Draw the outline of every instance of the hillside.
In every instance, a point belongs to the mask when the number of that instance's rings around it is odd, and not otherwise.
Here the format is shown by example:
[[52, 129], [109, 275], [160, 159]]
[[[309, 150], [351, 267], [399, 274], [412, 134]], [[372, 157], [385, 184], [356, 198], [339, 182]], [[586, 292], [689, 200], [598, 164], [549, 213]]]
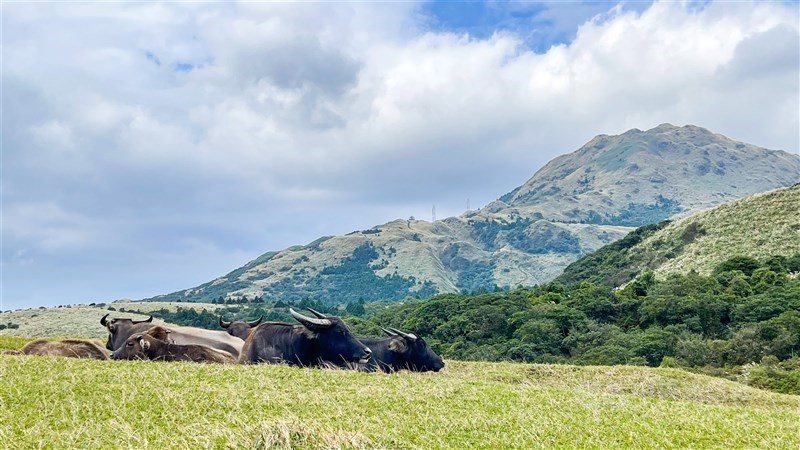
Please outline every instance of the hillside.
[[[0, 422], [0, 432], [5, 448], [35, 448], [57, 444], [66, 448], [382, 448], [629, 448], [797, 448], [800, 444], [800, 398], [771, 393], [727, 381], [673, 370], [632, 367], [589, 367], [449, 362], [442, 373], [400, 373], [391, 375], [331, 370], [305, 369], [276, 365], [228, 366], [140, 361], [102, 361], [0, 355]], [[0, 348], [8, 347], [0, 337]]]
[[[54, 308], [41, 308], [10, 311], [0, 313], [0, 324], [14, 323], [18, 328], [0, 330], [0, 336], [5, 335], [36, 337], [80, 337], [105, 338], [108, 334], [106, 330], [99, 322], [100, 318], [109, 312], [112, 317], [129, 317], [137, 320], [146, 319], [144, 315], [119, 311], [137, 310], [144, 312], [156, 311], [163, 308], [172, 311], [179, 307], [201, 310], [215, 311], [220, 306], [211, 304], [195, 303], [144, 302], [130, 302], [126, 301], [97, 305], [73, 305]], [[160, 322], [157, 318], [155, 322]]]
[[153, 298], [157, 300], [209, 301], [219, 297], [264, 296], [273, 300], [296, 301], [304, 298], [321, 299], [332, 304], [411, 297], [428, 297], [437, 293], [539, 284], [557, 277], [572, 261], [624, 236], [638, 226], [685, 215], [751, 194], [794, 184], [800, 177], [800, 157], [739, 142], [694, 126], [675, 127], [666, 123], [648, 131], [632, 130], [617, 136], [600, 135], [576, 151], [552, 160], [521, 186], [483, 208], [431, 223], [423, 220], [400, 219], [343, 236], [327, 236], [308, 244], [265, 254], [226, 275], [196, 287]]
[[619, 286], [643, 271], [652, 271], [658, 278], [673, 273], [687, 273], [695, 271], [701, 274], [710, 274], [714, 266], [734, 256], [743, 256], [761, 260], [771, 257], [791, 257], [800, 253], [800, 183], [793, 186], [751, 196], [672, 222], [639, 229], [624, 239], [605, 247], [567, 267], [558, 280], [569, 283], [589, 279]]

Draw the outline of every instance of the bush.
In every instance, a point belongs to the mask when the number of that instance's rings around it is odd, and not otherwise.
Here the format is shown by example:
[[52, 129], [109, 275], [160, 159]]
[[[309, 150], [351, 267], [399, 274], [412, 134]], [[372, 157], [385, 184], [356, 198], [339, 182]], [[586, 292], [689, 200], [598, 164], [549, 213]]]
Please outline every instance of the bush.
[[745, 256], [736, 256], [719, 264], [714, 268], [713, 273], [716, 274], [733, 270], [741, 270], [745, 275], [749, 276], [762, 265], [754, 258]]
[[618, 345], [603, 345], [589, 350], [580, 357], [576, 362], [582, 365], [618, 365], [628, 363], [635, 355], [628, 349]]

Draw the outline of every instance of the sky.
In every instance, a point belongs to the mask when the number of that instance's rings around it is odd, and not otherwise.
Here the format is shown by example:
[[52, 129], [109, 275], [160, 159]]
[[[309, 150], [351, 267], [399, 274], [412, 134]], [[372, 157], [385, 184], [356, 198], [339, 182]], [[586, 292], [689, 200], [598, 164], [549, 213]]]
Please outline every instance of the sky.
[[796, 153], [800, 150], [798, 2], [493, 2], [293, 3], [2, 2], [2, 15], [2, 232], [0, 310], [142, 298], [192, 287], [221, 276], [264, 253], [412, 216], [429, 221], [434, 204], [439, 219], [480, 207], [521, 185], [550, 159], [575, 150], [596, 135], [651, 128], [662, 123], [698, 125], [740, 141]]

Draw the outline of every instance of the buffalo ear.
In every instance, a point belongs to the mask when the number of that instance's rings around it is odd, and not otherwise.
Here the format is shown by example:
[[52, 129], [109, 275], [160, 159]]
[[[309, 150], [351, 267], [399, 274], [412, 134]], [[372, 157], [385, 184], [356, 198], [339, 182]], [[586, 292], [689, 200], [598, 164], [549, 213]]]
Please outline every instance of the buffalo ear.
[[141, 347], [145, 352], [149, 350], [150, 346], [150, 343], [143, 337], [141, 337], [139, 342]]
[[158, 340], [165, 341], [168, 339], [168, 335], [171, 331], [160, 326], [156, 326], [147, 331], [147, 334]]
[[407, 350], [407, 346], [406, 341], [400, 336], [391, 338], [390, 342], [388, 346], [389, 350], [398, 353], [402, 353]]

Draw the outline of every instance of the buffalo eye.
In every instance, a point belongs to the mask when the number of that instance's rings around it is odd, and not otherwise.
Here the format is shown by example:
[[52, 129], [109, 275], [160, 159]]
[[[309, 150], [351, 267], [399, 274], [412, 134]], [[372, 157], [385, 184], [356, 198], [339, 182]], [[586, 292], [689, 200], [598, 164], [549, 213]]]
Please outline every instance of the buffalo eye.
[[132, 346], [135, 344], [132, 342], [127, 342], [126, 345], [128, 346]]

